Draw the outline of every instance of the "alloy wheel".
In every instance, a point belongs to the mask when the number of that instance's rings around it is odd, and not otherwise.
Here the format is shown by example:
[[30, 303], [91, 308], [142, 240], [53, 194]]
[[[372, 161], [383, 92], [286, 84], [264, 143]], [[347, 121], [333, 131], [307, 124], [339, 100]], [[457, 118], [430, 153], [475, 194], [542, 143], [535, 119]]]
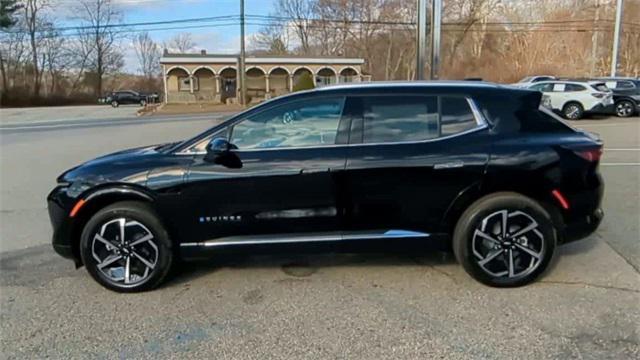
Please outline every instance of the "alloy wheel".
[[571, 119], [575, 119], [579, 117], [580, 110], [578, 106], [574, 105], [569, 105], [571, 106], [568, 106], [566, 111], [565, 113], [567, 118]]
[[538, 229], [539, 225], [531, 216], [520, 210], [512, 211], [503, 209], [486, 216], [473, 232], [472, 249], [478, 266], [485, 272], [495, 278], [512, 278], [525, 276], [536, 270], [542, 262], [545, 249], [545, 239], [542, 232]]
[[125, 218], [118, 218], [104, 223], [98, 232], [94, 234], [91, 244], [91, 254], [96, 263], [96, 269], [105, 279], [116, 286], [127, 287], [140, 285], [149, 279], [150, 275], [158, 263], [159, 251], [154, 236], [150, 230], [140, 222]]
[[634, 110], [633, 106], [630, 102], [625, 101], [618, 103], [616, 106], [616, 112], [617, 116], [622, 117], [628, 117], [632, 115]]

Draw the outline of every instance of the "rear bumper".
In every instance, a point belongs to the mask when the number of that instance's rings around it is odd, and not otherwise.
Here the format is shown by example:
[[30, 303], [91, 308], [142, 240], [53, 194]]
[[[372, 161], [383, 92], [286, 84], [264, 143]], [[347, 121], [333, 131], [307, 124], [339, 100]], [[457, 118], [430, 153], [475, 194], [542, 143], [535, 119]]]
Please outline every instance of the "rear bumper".
[[599, 208], [594, 211], [594, 212], [568, 224], [566, 224], [561, 238], [562, 243], [567, 243], [583, 239], [595, 232], [599, 226], [604, 216], [603, 209]]

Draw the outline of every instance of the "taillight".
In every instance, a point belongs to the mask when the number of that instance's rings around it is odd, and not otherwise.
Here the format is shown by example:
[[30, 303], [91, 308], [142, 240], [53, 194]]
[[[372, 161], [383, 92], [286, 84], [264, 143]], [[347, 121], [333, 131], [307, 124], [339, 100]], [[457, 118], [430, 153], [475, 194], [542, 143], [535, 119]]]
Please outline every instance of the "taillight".
[[596, 147], [598, 148], [594, 148], [585, 150], [576, 150], [575, 152], [577, 155], [590, 162], [597, 162], [601, 159], [603, 152], [602, 148], [600, 147]]
[[607, 95], [603, 93], [592, 93], [591, 95], [596, 98], [602, 99], [603, 98]]

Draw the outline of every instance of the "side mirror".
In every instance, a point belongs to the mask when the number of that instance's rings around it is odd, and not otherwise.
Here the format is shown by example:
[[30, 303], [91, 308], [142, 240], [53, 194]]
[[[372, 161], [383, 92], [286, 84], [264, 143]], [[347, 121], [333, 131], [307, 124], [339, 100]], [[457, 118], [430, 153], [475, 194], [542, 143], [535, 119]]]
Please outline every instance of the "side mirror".
[[226, 138], [215, 138], [211, 140], [207, 146], [206, 151], [207, 149], [207, 154], [210, 154], [216, 156], [222, 155], [231, 149], [231, 145]]
[[213, 138], [209, 143], [206, 148], [207, 153], [205, 157], [206, 161], [214, 162], [218, 162], [221, 158], [226, 156], [229, 152], [229, 150], [236, 149], [238, 148], [229, 142], [226, 138]]

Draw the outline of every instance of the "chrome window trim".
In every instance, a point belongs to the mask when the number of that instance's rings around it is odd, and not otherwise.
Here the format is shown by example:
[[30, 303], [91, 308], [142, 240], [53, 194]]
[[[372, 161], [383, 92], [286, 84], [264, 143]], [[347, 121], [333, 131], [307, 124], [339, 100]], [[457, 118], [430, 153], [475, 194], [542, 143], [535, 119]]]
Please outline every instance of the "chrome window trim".
[[[489, 124], [488, 122], [480, 111], [475, 102], [472, 98], [467, 96], [466, 99], [474, 116], [477, 126], [473, 128], [457, 133], [432, 139], [417, 140], [388, 142], [364, 143], [344, 144], [319, 145], [290, 147], [280, 147], [252, 149], [244, 149], [230, 150], [236, 152], [276, 151], [283, 150], [336, 148], [341, 147], [371, 146], [392, 145], [420, 144], [440, 141], [462, 136], [489, 128]], [[179, 152], [175, 155], [205, 155], [207, 152]], [[434, 95], [437, 96], [448, 96], [446, 95]], [[433, 95], [424, 95], [427, 96], [435, 96]], [[209, 142], [211, 140], [207, 138]]]

